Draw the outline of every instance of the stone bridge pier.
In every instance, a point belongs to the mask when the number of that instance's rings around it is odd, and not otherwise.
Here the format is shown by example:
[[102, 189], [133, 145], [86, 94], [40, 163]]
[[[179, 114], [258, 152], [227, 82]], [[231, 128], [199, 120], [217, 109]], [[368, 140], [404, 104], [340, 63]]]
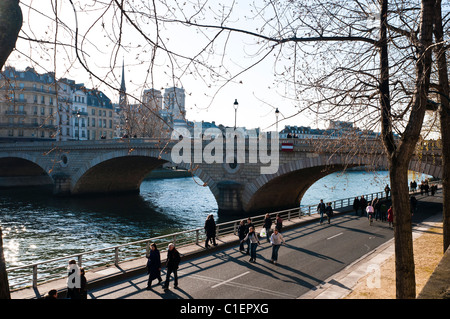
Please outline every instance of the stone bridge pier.
[[[218, 150], [208, 149], [208, 142], [191, 143], [192, 152], [179, 148], [177, 141], [169, 140], [126, 139], [118, 140], [55, 142], [43, 142], [4, 144], [0, 146], [0, 187], [6, 187], [36, 185], [51, 185], [55, 195], [111, 194], [129, 192], [138, 193], [143, 179], [154, 169], [168, 162], [188, 170], [203, 182], [203, 187], [209, 187], [217, 202], [219, 210], [224, 213], [258, 213], [297, 207], [308, 188], [318, 180], [326, 175], [352, 167], [371, 165], [386, 167], [384, 156], [363, 153], [350, 156], [344, 152], [338, 153], [331, 151], [318, 153], [312, 143], [302, 140], [290, 140], [294, 148], [286, 152], [279, 143], [275, 148], [268, 148], [269, 160], [261, 161], [255, 154], [260, 150], [247, 143], [224, 156], [219, 154], [213, 162], [204, 156], [206, 149], [209, 154], [217, 155]], [[441, 178], [440, 157], [426, 156], [411, 161], [409, 169]], [[173, 161], [176, 156], [185, 158], [181, 161]], [[276, 170], [266, 170], [276, 165]], [[195, 151], [203, 149], [203, 154]]]

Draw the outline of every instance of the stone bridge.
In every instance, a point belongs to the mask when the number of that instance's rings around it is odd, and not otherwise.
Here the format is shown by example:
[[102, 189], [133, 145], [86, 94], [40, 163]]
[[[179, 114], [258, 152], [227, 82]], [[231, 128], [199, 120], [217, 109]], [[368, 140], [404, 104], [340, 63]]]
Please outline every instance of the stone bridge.
[[[188, 152], [184, 149], [176, 154], [184, 156], [185, 161], [175, 165], [181, 168], [188, 169], [203, 182], [205, 187], [209, 187], [217, 201], [220, 212], [261, 212], [265, 210], [277, 210], [297, 207], [306, 190], [319, 179], [331, 173], [358, 166], [386, 167], [386, 161], [380, 146], [366, 145], [355, 150], [354, 145], [329, 142], [326, 147], [318, 142], [298, 139], [281, 140], [274, 149], [267, 145], [267, 154], [278, 158], [276, 171], [264, 174], [261, 169], [275, 163], [260, 162], [254, 154], [260, 147], [246, 141], [245, 146], [239, 146], [233, 151], [234, 157], [227, 163], [206, 161], [195, 150], [207, 150], [208, 143], [200, 140], [199, 144], [194, 140], [190, 141], [193, 152]], [[0, 187], [36, 185], [53, 185], [53, 192], [57, 195], [76, 195], [102, 193], [139, 192], [141, 181], [154, 169], [168, 162], [173, 162], [173, 150], [180, 146], [177, 140], [121, 139], [123, 140], [45, 142], [0, 144]], [[416, 157], [410, 163], [410, 170], [441, 178], [440, 156], [433, 152]], [[217, 149], [208, 153], [214, 155]]]

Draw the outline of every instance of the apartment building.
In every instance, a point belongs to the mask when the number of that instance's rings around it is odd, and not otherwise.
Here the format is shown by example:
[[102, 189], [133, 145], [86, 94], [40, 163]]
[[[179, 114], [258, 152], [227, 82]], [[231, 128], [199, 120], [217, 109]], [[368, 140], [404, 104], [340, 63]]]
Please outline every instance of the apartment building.
[[53, 73], [39, 74], [32, 68], [27, 68], [23, 71], [18, 71], [12, 67], [6, 67], [0, 75], [0, 139], [5, 140], [32, 140], [39, 139], [52, 140], [56, 138], [57, 130], [57, 114], [56, 94], [57, 84]]
[[73, 80], [63, 78], [56, 81], [54, 73], [39, 74], [32, 67], [21, 71], [9, 66], [0, 73], [0, 140], [7, 142], [13, 141], [50, 140], [64, 141], [69, 140], [94, 140], [114, 137], [114, 114], [111, 100], [101, 91], [87, 88], [82, 84], [78, 84]]

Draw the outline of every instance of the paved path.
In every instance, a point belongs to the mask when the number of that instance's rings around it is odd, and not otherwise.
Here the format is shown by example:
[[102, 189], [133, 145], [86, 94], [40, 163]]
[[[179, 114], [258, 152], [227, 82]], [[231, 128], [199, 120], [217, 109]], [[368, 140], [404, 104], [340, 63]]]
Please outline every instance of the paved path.
[[[103, 299], [251, 299], [340, 298], [349, 293], [358, 280], [393, 254], [393, 231], [386, 222], [375, 222], [371, 227], [366, 217], [360, 217], [353, 214], [345, 214], [334, 218], [331, 224], [320, 225], [316, 222], [283, 232], [287, 244], [281, 247], [279, 254], [279, 265], [274, 265], [269, 262], [271, 254], [270, 244], [262, 240], [257, 252], [257, 263], [248, 263], [249, 256], [240, 253], [237, 246], [220, 250], [182, 263], [179, 270], [179, 289], [174, 289], [172, 279], [170, 289], [165, 291], [155, 282], [151, 291], [146, 291], [147, 275], [139, 275], [107, 285], [89, 291], [89, 298]], [[442, 208], [441, 192], [434, 196], [419, 196], [418, 212], [414, 215], [413, 222], [418, 228], [415, 234], [420, 234], [422, 227], [428, 227], [441, 218]], [[163, 268], [163, 280], [166, 273]]]

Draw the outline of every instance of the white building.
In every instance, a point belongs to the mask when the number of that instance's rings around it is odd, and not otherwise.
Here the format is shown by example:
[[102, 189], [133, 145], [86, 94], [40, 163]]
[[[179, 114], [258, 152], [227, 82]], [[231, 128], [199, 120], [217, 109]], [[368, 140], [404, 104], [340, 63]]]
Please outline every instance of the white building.
[[78, 84], [73, 87], [73, 91], [72, 95], [73, 97], [72, 112], [73, 121], [72, 119], [72, 128], [74, 133], [73, 137], [77, 140], [87, 140], [87, 120], [88, 116], [87, 107], [87, 96], [83, 84]]

